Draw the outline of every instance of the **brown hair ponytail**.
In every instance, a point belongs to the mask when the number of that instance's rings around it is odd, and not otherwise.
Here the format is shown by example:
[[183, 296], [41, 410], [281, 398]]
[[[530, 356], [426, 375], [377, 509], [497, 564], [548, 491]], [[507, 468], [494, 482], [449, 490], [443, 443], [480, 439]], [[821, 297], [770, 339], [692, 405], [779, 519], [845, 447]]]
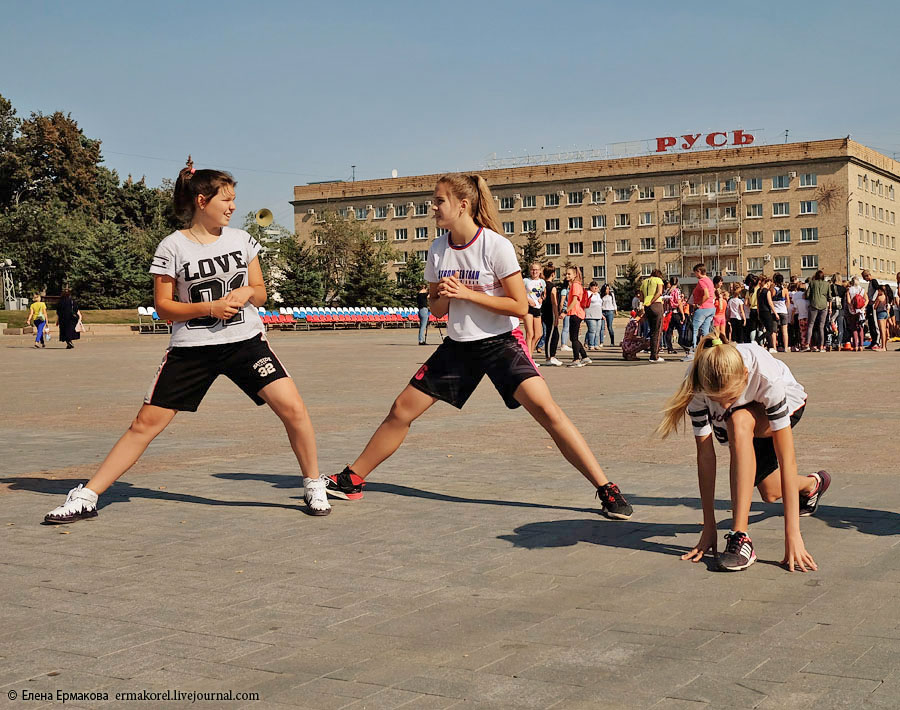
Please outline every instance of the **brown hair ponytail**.
[[487, 228], [502, 235], [499, 214], [489, 187], [482, 176], [475, 174], [445, 174], [438, 179], [438, 184], [442, 183], [448, 185], [452, 194], [459, 200], [466, 199], [470, 206], [470, 211], [474, 222], [479, 226]]
[[185, 167], [180, 171], [175, 184], [173, 196], [173, 204], [176, 215], [183, 221], [186, 226], [190, 225], [196, 210], [196, 201], [198, 196], [202, 195], [207, 201], [211, 199], [224, 187], [234, 188], [237, 183], [229, 173], [223, 171], [207, 169], [195, 170], [191, 156], [189, 155]]

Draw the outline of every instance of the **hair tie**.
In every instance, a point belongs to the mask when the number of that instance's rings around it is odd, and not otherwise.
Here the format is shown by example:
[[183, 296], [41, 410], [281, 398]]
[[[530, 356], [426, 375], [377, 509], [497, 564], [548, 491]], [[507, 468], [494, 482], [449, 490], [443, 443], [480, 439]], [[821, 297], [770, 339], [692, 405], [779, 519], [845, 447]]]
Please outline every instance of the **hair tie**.
[[189, 169], [191, 175], [195, 174], [195, 167], [194, 169], [192, 158], [190, 153], [186, 162], [186, 165]]
[[711, 340], [711, 346], [719, 346], [723, 344], [722, 340], [718, 338], [715, 338]]

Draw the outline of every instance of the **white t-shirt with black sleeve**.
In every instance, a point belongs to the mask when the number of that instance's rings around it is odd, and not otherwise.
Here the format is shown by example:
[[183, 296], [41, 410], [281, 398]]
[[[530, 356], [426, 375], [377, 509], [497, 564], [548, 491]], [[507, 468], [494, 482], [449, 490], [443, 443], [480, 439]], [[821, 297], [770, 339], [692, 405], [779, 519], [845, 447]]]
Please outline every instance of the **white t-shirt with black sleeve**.
[[727, 443], [727, 419], [733, 411], [753, 402], [763, 404], [772, 431], [790, 427], [790, 416], [806, 404], [807, 395], [803, 387], [799, 384], [785, 364], [774, 357], [756, 343], [734, 344], [738, 350], [749, 373], [747, 386], [735, 403], [727, 410], [703, 393], [696, 393], [688, 407], [688, 414], [691, 420], [694, 436], [701, 437], [713, 433], [720, 443]]
[[[514, 247], [507, 238], [489, 229], [481, 227], [472, 239], [465, 245], [455, 246], [450, 242], [450, 232], [437, 238], [430, 246], [424, 273], [426, 281], [436, 284], [442, 278], [455, 274], [459, 281], [469, 289], [491, 296], [507, 296], [500, 280], [520, 271]], [[469, 301], [450, 299], [448, 319], [448, 336], [455, 341], [475, 341], [511, 332], [519, 325], [519, 318], [497, 314]]]
[[[176, 280], [175, 288], [178, 301], [184, 303], [212, 302], [219, 299], [229, 292], [248, 285], [248, 265], [260, 252], [260, 245], [251, 235], [242, 230], [224, 227], [219, 238], [211, 244], [201, 244], [193, 241], [177, 230], [162, 240], [158, 246], [149, 269], [151, 274], [170, 276]], [[169, 347], [190, 347], [239, 342], [264, 333], [264, 327], [256, 308], [249, 303], [228, 320], [207, 316], [173, 323]]]

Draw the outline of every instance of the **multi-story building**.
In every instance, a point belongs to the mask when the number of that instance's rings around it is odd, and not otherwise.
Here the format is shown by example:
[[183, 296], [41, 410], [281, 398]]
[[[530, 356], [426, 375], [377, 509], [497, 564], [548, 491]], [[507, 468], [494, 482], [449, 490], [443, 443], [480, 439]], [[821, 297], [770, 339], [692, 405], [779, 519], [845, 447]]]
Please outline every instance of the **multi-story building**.
[[[704, 262], [709, 272], [737, 279], [748, 272], [795, 274], [805, 278], [820, 269], [845, 275], [868, 269], [881, 280], [897, 274], [897, 194], [900, 187], [900, 163], [848, 138], [810, 142], [748, 147], [480, 171], [495, 196], [504, 234], [519, 246], [531, 232], [538, 234], [544, 245], [546, 259], [561, 267], [568, 263], [582, 267], [586, 278], [604, 281], [623, 276], [631, 259], [647, 274], [656, 267], [690, 284], [693, 264]], [[390, 242], [399, 255], [397, 266], [413, 251], [423, 257], [437, 232], [431, 214], [431, 195], [438, 175], [305, 185], [294, 187], [295, 229], [301, 239], [312, 240], [324, 210], [367, 223], [374, 240]]]

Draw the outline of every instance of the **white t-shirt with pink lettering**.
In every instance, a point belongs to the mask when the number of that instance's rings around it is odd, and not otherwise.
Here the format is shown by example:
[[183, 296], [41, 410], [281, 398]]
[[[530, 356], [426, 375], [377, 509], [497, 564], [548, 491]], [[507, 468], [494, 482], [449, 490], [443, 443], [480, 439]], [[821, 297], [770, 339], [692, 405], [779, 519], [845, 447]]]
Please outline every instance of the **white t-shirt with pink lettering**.
[[[521, 271], [514, 247], [507, 238], [483, 226], [467, 244], [455, 247], [450, 241], [450, 233], [437, 238], [430, 246], [424, 273], [426, 281], [436, 284], [441, 278], [454, 274], [465, 287], [492, 296], [507, 296], [500, 280]], [[510, 332], [519, 325], [519, 318], [494, 313], [480, 306], [464, 300], [451, 299], [448, 320], [448, 335], [452, 340], [465, 342], [480, 340]]]

